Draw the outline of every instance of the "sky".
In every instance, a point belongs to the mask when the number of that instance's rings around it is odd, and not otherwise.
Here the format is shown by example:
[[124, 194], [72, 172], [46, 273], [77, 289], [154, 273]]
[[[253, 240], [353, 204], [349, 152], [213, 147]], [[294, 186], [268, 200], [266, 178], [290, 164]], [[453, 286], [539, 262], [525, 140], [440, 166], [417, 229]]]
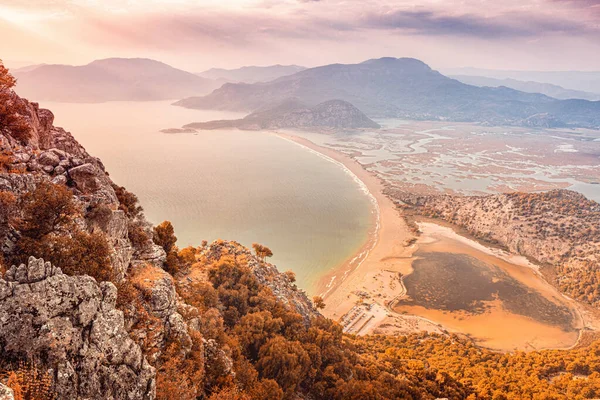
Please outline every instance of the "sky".
[[234, 68], [245, 65], [292, 64], [312, 66], [334, 63], [352, 63], [383, 56], [419, 58], [435, 68], [467, 67], [526, 70], [600, 70], [600, 0], [426, 0], [420, 1], [390, 0], [0, 0], [0, 59], [15, 67], [33, 63], [85, 64], [95, 59], [111, 57], [144, 57], [157, 59], [177, 67], [196, 72], [213, 67]]

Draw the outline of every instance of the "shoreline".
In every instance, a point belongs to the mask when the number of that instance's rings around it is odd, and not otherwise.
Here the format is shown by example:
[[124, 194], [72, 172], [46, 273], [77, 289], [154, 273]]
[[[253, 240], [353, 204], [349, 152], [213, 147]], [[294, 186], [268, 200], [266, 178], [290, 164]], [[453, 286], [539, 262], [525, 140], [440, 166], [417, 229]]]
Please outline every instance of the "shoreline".
[[[375, 228], [370, 230], [366, 243], [349, 259], [320, 278], [315, 293], [321, 293], [326, 305], [322, 312], [327, 317], [340, 322], [347, 333], [359, 334], [378, 333], [399, 334], [422, 331], [442, 333], [449, 331], [469, 336], [464, 332], [448, 327], [444, 323], [416, 314], [401, 314], [393, 309], [394, 302], [398, 300], [398, 289], [402, 287], [402, 277], [412, 272], [412, 263], [415, 251], [423, 244], [418, 240], [413, 245], [411, 240], [420, 238], [410, 228], [395, 204], [384, 192], [384, 183], [373, 173], [367, 170], [354, 158], [336, 150], [318, 145], [307, 139], [290, 133], [274, 132], [280, 138], [290, 141], [322, 156], [346, 169], [362, 187], [363, 191], [367, 189], [374, 203]], [[498, 249], [488, 247], [471, 238], [463, 237], [451, 227], [438, 226], [442, 230], [451, 230], [457, 241], [462, 243], [488, 255], [541, 275], [537, 266], [524, 257], [507, 253]], [[577, 346], [588, 321], [582, 315], [578, 306], [574, 304], [580, 327], [575, 342], [571, 344], [546, 347], [542, 344], [541, 348], [565, 349]], [[512, 351], [508, 348], [496, 348], [495, 351]], [[482, 343], [481, 347], [495, 349]]]
[[346, 156], [334, 150], [319, 146], [308, 140], [297, 136], [279, 132], [273, 132], [276, 136], [282, 139], [304, 148], [309, 151], [341, 167], [361, 186], [361, 190], [370, 198], [371, 206], [371, 227], [368, 231], [366, 240], [350, 257], [320, 278], [314, 289], [317, 294], [325, 299], [331, 291], [335, 290], [340, 283], [353, 271], [361, 266], [375, 247], [379, 241], [379, 236], [381, 225], [381, 212], [378, 200], [374, 194], [373, 190], [365, 183], [363, 174], [370, 174], [372, 179], [378, 179], [366, 170], [355, 159], [356, 168], [347, 164]]
[[[321, 277], [316, 287], [316, 293], [322, 293], [326, 306], [323, 311], [324, 315], [338, 321], [356, 305], [356, 296], [351, 295], [363, 290], [367, 286], [372, 288], [380, 284], [375, 276], [380, 276], [382, 269], [393, 275], [400, 273], [405, 274], [411, 271], [410, 262], [415, 246], [404, 246], [415, 236], [410, 230], [393, 201], [383, 193], [384, 185], [377, 176], [367, 170], [356, 160], [335, 150], [320, 146], [307, 139], [291, 134], [279, 132], [273, 132], [279, 137], [297, 144], [326, 157], [345, 168], [360, 181], [362, 187], [368, 191], [372, 199], [376, 211], [373, 215], [376, 219], [374, 228], [369, 232], [369, 236], [365, 244], [351, 258]], [[380, 301], [376, 301], [380, 306], [385, 307]]]

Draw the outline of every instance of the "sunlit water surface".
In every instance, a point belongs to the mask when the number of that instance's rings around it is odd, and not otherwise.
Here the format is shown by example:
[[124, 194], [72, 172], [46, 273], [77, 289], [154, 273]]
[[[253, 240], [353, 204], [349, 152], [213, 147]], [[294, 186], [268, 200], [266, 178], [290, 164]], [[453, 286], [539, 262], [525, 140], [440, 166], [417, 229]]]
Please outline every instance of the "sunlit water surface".
[[169, 219], [175, 226], [179, 246], [199, 245], [202, 240], [231, 239], [249, 246], [255, 241], [269, 246], [275, 252], [272, 260], [282, 270], [292, 269], [296, 273], [299, 286], [309, 291], [322, 275], [351, 257], [365, 241], [372, 221], [369, 198], [342, 168], [297, 145], [267, 132], [213, 131], [194, 134], [162, 134], [159, 129], [179, 127], [188, 122], [228, 118], [240, 118], [240, 114], [223, 112], [190, 110], [172, 106], [167, 102], [115, 102], [99, 104], [46, 103], [40, 105], [52, 110], [56, 116], [55, 125], [65, 127], [93, 155], [101, 158], [114, 181], [138, 195], [148, 219], [154, 223]]

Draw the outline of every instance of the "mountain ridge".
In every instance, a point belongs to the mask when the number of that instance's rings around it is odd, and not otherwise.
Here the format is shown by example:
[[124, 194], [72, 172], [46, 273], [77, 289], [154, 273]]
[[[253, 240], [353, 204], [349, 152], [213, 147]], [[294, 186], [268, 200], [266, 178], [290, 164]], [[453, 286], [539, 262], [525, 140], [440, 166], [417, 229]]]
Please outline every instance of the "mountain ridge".
[[470, 85], [496, 87], [502, 86], [521, 91], [531, 93], [539, 93], [562, 100], [571, 99], [580, 99], [592, 101], [596, 101], [600, 100], [600, 94], [569, 89], [567, 89], [561, 86], [548, 83], [544, 83], [532, 81], [523, 81], [510, 78], [499, 79], [482, 76], [458, 75], [450, 75], [449, 77]]
[[241, 82], [250, 83], [265, 82], [269, 81], [304, 70], [306, 67], [295, 65], [287, 65], [275, 64], [277, 65], [261, 66], [245, 66], [235, 69], [212, 68], [196, 74], [196, 75], [210, 79], [221, 80], [225, 82]]
[[24, 97], [32, 97], [44, 101], [88, 102], [167, 100], [196, 93], [207, 93], [221, 85], [217, 82], [206, 79], [155, 60], [144, 58], [108, 58], [94, 61], [87, 64], [78, 66], [55, 64], [43, 64], [19, 69], [14, 73], [18, 81], [16, 91]]
[[573, 117], [573, 105], [541, 94], [527, 93], [507, 88], [482, 88], [465, 84], [447, 77], [432, 69], [422, 61], [410, 58], [386, 58], [367, 60], [358, 64], [333, 64], [309, 69], [265, 83], [247, 84], [226, 84], [206, 96], [185, 98], [173, 104], [184, 107], [244, 111], [253, 111], [270, 103], [294, 96], [311, 105], [335, 98], [350, 102], [371, 118], [403, 118], [421, 120], [448, 120], [460, 122], [478, 122], [496, 125], [521, 125], [531, 116], [550, 113], [557, 124], [593, 128], [600, 127], [600, 102], [581, 103]]

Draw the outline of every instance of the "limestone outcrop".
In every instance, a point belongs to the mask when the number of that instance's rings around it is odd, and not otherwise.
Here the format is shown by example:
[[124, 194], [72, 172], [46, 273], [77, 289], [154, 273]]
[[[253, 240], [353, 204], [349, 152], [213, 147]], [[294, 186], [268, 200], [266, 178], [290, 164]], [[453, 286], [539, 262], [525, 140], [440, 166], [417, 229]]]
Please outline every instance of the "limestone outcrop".
[[155, 384], [154, 380], [155, 372], [143, 355], [141, 349], [130, 337], [124, 326], [123, 313], [115, 308], [117, 289], [111, 282], [99, 283], [89, 276], [66, 276], [60, 269], [43, 260], [31, 257], [27, 263], [11, 267], [0, 281], [0, 340], [4, 359], [42, 359], [49, 365], [54, 365], [55, 389], [58, 398], [117, 399], [150, 399], [154, 397]]

